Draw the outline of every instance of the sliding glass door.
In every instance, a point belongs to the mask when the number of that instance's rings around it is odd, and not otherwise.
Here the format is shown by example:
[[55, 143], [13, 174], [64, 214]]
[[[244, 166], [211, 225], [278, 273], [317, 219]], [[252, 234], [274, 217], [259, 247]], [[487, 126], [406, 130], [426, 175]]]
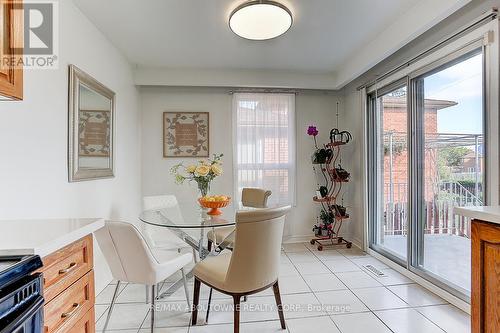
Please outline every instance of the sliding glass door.
[[407, 233], [408, 173], [408, 132], [407, 87], [405, 83], [396, 83], [377, 93], [372, 100], [374, 111], [374, 122], [376, 130], [374, 140], [376, 146], [373, 152], [375, 175], [374, 179], [376, 191], [375, 202], [377, 218], [373, 220], [373, 241], [372, 245], [382, 252], [400, 262], [406, 261], [407, 255]]
[[484, 77], [483, 53], [481, 48], [445, 59], [409, 75], [399, 81], [376, 90], [369, 94], [369, 134], [371, 146], [369, 150], [369, 165], [373, 166], [369, 172], [370, 232], [370, 248], [406, 267], [412, 271], [466, 299], [470, 296], [470, 220], [453, 214], [453, 206], [483, 205], [485, 198], [484, 176], [485, 172], [484, 95], [483, 87]]
[[418, 185], [421, 189], [418, 198], [419, 219], [417, 227], [417, 240], [416, 267], [441, 279], [463, 293], [470, 294], [470, 220], [452, 214], [454, 206], [482, 205], [484, 201], [484, 163], [483, 70], [483, 58], [480, 50], [465, 55], [418, 77], [414, 80], [416, 107], [419, 124], [417, 134], [418, 152]]

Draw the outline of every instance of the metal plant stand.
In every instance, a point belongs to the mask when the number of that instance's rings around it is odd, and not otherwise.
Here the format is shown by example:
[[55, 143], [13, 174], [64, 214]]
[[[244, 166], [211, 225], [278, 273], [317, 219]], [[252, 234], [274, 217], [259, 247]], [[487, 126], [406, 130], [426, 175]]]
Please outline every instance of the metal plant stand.
[[[344, 184], [348, 183], [350, 178], [350, 173], [345, 170], [341, 167], [341, 150], [352, 138], [350, 133], [346, 131], [339, 131], [336, 127], [330, 131], [330, 142], [324, 145], [322, 149], [318, 149], [315, 154], [313, 160], [313, 171], [317, 179], [317, 183], [319, 191], [317, 195], [313, 197], [313, 201], [321, 205], [321, 224], [317, 224], [314, 229], [317, 236], [310, 241], [311, 245], [317, 245], [317, 250], [322, 251], [325, 246], [345, 245], [348, 249], [352, 247], [352, 243], [344, 238], [341, 234], [341, 229], [344, 222], [349, 219], [349, 215], [343, 205], [342, 197]], [[338, 104], [337, 106], [337, 127], [338, 125]]]

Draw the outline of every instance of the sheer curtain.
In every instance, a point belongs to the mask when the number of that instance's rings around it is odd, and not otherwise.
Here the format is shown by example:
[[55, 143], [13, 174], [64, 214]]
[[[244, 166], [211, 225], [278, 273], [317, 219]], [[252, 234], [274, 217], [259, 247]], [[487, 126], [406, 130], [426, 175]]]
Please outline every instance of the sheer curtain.
[[233, 130], [235, 177], [235, 196], [240, 202], [242, 187], [257, 187], [271, 190], [272, 194], [268, 202], [270, 206], [289, 204], [295, 204], [295, 166], [296, 162], [295, 131], [295, 94], [258, 93], [234, 93], [233, 98]]

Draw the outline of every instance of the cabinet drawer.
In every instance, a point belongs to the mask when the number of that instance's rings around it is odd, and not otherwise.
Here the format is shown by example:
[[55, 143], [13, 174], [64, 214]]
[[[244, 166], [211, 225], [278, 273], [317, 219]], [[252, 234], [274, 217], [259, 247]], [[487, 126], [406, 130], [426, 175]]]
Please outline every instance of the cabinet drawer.
[[72, 328], [63, 332], [74, 333], [95, 333], [95, 312], [94, 308], [91, 308]]
[[92, 234], [85, 237], [43, 258], [44, 267], [39, 270], [43, 273], [44, 281], [44, 296], [46, 303], [50, 302], [56, 296], [88, 272], [93, 268], [92, 239]]
[[45, 320], [44, 324], [45, 332], [47, 333], [58, 332], [69, 332], [72, 327], [91, 309], [93, 308], [95, 299], [94, 288], [94, 275], [92, 270], [56, 297], [44, 307], [44, 314]]

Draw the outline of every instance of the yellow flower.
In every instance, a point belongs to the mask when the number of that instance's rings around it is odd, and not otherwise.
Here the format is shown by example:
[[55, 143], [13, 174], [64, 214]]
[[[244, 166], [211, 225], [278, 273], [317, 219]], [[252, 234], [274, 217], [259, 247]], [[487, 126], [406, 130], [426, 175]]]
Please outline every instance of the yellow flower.
[[197, 176], [204, 176], [208, 175], [209, 171], [210, 171], [210, 167], [205, 165], [201, 165], [197, 167], [196, 168], [195, 172]]
[[218, 176], [222, 175], [223, 171], [220, 165], [217, 164], [213, 164], [211, 167], [212, 172], [217, 176]]
[[196, 165], [191, 165], [186, 168], [186, 169], [188, 173], [194, 173], [196, 170]]

